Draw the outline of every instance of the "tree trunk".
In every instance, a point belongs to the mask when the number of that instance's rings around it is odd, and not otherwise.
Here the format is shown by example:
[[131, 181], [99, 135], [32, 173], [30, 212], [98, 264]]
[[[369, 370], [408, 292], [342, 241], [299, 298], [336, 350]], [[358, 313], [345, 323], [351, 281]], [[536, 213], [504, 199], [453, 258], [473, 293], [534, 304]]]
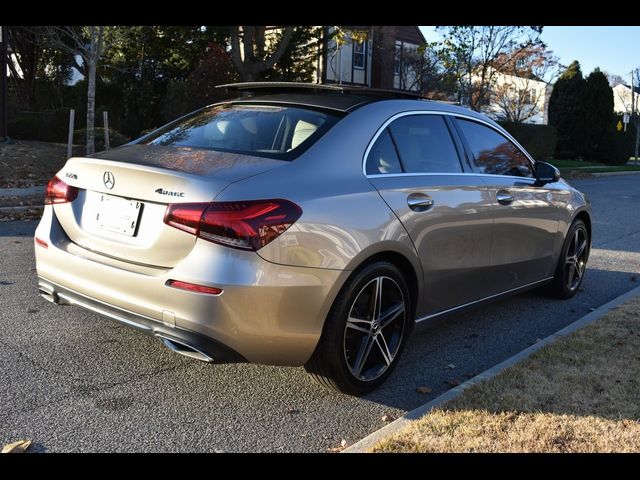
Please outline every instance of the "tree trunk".
[[87, 102], [86, 135], [86, 154], [91, 156], [95, 151], [95, 136], [94, 132], [95, 110], [95, 98], [96, 76], [96, 71], [98, 56], [97, 54], [98, 42], [96, 27], [91, 27], [91, 40], [88, 54], [88, 79]]

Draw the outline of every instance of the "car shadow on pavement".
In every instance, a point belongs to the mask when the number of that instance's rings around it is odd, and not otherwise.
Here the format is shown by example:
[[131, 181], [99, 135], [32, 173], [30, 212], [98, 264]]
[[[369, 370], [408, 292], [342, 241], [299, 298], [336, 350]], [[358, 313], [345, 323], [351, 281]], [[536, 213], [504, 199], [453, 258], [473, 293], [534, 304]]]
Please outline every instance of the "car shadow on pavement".
[[560, 300], [548, 297], [538, 290], [514, 296], [458, 315], [452, 316], [431, 325], [416, 325], [398, 367], [381, 387], [365, 397], [367, 400], [403, 410], [411, 410], [431, 400], [498, 363], [503, 361], [575, 321], [616, 297], [640, 285], [637, 273], [589, 268], [583, 286], [575, 297], [569, 300]]

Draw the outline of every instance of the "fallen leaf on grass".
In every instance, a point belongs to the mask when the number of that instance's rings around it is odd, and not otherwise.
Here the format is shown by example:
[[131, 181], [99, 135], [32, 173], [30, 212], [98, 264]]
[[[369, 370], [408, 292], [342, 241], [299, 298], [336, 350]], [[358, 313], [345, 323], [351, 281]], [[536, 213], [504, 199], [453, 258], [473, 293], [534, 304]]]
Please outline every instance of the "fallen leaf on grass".
[[20, 440], [15, 442], [5, 445], [2, 449], [0, 453], [25, 453], [32, 443], [31, 440]]
[[450, 379], [452, 380], [445, 380], [442, 382], [448, 385], [453, 387], [456, 386], [460, 385], [460, 383], [459, 381], [455, 379]]
[[387, 423], [391, 422], [395, 420], [395, 417], [386, 414], [382, 416], [382, 421], [386, 423]]
[[416, 389], [416, 390], [418, 393], [425, 394], [431, 393], [433, 390], [430, 388], [426, 386], [422, 386], [417, 388]]

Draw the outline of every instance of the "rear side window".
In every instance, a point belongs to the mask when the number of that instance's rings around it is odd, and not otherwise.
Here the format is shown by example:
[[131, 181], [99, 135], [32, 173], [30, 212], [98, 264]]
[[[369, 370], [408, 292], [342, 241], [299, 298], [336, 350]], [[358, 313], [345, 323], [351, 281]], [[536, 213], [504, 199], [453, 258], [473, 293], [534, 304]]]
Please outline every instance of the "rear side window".
[[462, 119], [456, 119], [472, 151], [475, 164], [480, 173], [526, 177], [534, 177], [530, 161], [517, 146], [504, 136], [493, 129], [475, 122]]
[[226, 104], [203, 109], [157, 130], [148, 136], [141, 139], [139, 143], [150, 145], [177, 146], [241, 153], [288, 160], [294, 158], [308, 148], [339, 120], [338, 116], [323, 112], [295, 107], [268, 105], [234, 105]]
[[459, 157], [448, 128], [443, 118], [438, 115], [408, 115], [400, 118], [392, 123], [389, 127], [394, 142], [397, 148], [401, 163], [407, 173], [456, 173], [463, 172]]
[[381, 174], [402, 173], [402, 169], [398, 157], [397, 153], [387, 128], [380, 135], [372, 147], [367, 158], [366, 167], [366, 172], [368, 175]]

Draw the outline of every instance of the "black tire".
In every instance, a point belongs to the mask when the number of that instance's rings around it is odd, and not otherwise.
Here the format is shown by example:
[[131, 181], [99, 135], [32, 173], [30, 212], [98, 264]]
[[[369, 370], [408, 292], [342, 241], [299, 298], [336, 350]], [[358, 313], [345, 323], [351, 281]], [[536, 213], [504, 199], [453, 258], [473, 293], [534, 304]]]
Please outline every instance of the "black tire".
[[[391, 263], [380, 261], [368, 265], [357, 271], [349, 278], [336, 298], [328, 314], [320, 340], [312, 356], [305, 366], [306, 371], [321, 385], [350, 395], [361, 395], [372, 391], [385, 381], [397, 364], [413, 324], [413, 305], [405, 279], [399, 269]], [[379, 303], [373, 299], [377, 288], [382, 292]], [[403, 313], [399, 313], [401, 301], [403, 305]], [[371, 313], [370, 308], [381, 313]]]
[[[590, 239], [588, 230], [584, 222], [577, 218], [570, 227], [566, 236], [556, 268], [552, 282], [546, 286], [545, 291], [547, 294], [560, 299], [568, 299], [574, 296], [578, 291], [583, 280], [590, 251]], [[585, 243], [584, 251], [580, 251], [578, 261], [581, 273], [577, 279], [578, 272], [574, 271], [572, 279], [569, 278], [572, 273], [568, 259], [574, 252], [576, 245], [576, 232], [579, 239], [584, 239]]]

